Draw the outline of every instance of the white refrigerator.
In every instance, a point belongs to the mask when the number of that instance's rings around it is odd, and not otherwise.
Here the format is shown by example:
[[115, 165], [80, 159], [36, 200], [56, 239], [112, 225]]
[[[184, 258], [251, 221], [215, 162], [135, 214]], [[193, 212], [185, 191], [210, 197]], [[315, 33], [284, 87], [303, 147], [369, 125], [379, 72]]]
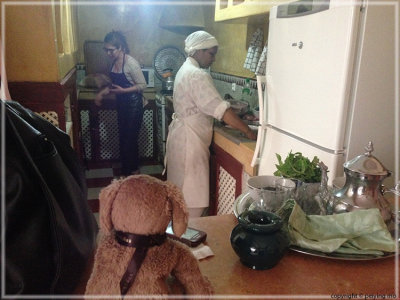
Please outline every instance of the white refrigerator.
[[[397, 122], [399, 121], [398, 88], [398, 40], [396, 36], [396, 11], [394, 2], [387, 2], [383, 5], [378, 2], [362, 1], [325, 0], [327, 1], [296, 1], [273, 7], [270, 11], [266, 76], [257, 78], [259, 88], [260, 124], [256, 150], [252, 165], [258, 165], [258, 175], [271, 175], [276, 169], [276, 152], [284, 158], [290, 151], [300, 152], [311, 159], [317, 155], [328, 167], [330, 184], [334, 178], [343, 176], [343, 163], [365, 152], [364, 147], [372, 140], [374, 147], [373, 155], [379, 159], [393, 174], [385, 183], [391, 186], [396, 177], [394, 173], [398, 171], [396, 145], [399, 137], [395, 135]], [[260, 88], [262, 82], [267, 82], [264, 93]]]

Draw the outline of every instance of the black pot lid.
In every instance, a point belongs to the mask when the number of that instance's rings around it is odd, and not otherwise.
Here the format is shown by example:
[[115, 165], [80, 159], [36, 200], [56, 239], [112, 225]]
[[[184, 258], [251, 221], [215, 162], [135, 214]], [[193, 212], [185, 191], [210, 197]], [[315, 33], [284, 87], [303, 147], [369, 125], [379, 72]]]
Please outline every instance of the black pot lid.
[[354, 158], [344, 164], [344, 168], [352, 172], [357, 173], [364, 175], [388, 176], [391, 174], [377, 158], [371, 154], [374, 150], [371, 140], [365, 148], [366, 152], [365, 153]]
[[162, 74], [163, 74], [169, 71], [175, 76], [177, 72], [182, 65], [186, 59], [186, 57], [178, 48], [171, 46], [167, 46], [159, 49], [156, 54], [154, 58], [154, 67], [156, 75], [159, 79], [163, 80]]

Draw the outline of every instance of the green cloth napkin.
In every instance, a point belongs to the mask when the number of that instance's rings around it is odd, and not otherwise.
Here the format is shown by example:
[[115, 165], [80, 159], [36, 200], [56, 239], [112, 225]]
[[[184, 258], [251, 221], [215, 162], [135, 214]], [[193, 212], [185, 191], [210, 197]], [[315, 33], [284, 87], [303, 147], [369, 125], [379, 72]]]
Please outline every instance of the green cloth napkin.
[[335, 252], [347, 254], [363, 254], [382, 255], [386, 252], [395, 252], [395, 243], [384, 222], [378, 209], [358, 210], [346, 213], [331, 215], [306, 215], [299, 205], [295, 204], [290, 216], [288, 224], [288, 233], [292, 244], [302, 248], [316, 250], [321, 252], [330, 253]]

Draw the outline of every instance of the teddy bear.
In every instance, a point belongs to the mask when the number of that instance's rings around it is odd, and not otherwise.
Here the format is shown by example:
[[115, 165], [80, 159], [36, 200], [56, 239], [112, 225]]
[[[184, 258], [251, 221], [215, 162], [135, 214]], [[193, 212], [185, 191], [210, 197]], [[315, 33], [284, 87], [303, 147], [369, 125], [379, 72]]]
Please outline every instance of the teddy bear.
[[[132, 175], [123, 179], [115, 180], [108, 186], [102, 189], [99, 196], [99, 224], [100, 228], [99, 239], [92, 272], [86, 286], [85, 295], [113, 295], [116, 299], [120, 299], [127, 295], [139, 295], [167, 298], [169, 294], [176, 294], [176, 290], [181, 291], [186, 295], [196, 295], [209, 296], [213, 295], [213, 289], [207, 278], [201, 274], [197, 260], [187, 246], [180, 242], [166, 237], [165, 231], [170, 221], [172, 221], [172, 228], [175, 235], [180, 236], [186, 231], [188, 220], [188, 214], [182, 193], [175, 185], [167, 181], [163, 181], [148, 175]], [[173, 281], [179, 289], [170, 286]]]

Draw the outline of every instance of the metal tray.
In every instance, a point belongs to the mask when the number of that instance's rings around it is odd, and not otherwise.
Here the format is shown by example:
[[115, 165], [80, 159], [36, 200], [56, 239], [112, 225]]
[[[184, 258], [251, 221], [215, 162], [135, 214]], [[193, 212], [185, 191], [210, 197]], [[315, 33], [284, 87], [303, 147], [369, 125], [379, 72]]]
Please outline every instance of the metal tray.
[[350, 254], [334, 253], [336, 252], [330, 253], [326, 253], [314, 250], [309, 249], [305, 249], [297, 246], [292, 246], [288, 247], [293, 251], [308, 255], [326, 258], [330, 259], [341, 260], [351, 260], [355, 261], [370, 260], [375, 260], [388, 258], [393, 257], [397, 254], [396, 253], [386, 252], [382, 255], [362, 254]]
[[[326, 253], [314, 250], [302, 248], [297, 246], [291, 246], [288, 248], [293, 251], [308, 255], [330, 259], [343, 260], [352, 260], [356, 261], [369, 260], [375, 260], [388, 258], [393, 257], [397, 254], [396, 253], [386, 252], [382, 255], [362, 254], [347, 254], [332, 252], [334, 253]], [[244, 193], [237, 197], [234, 203], [234, 213], [237, 218], [241, 213], [249, 208], [249, 207], [255, 200], [251, 198], [249, 193]], [[400, 239], [399, 242], [400, 245]]]

